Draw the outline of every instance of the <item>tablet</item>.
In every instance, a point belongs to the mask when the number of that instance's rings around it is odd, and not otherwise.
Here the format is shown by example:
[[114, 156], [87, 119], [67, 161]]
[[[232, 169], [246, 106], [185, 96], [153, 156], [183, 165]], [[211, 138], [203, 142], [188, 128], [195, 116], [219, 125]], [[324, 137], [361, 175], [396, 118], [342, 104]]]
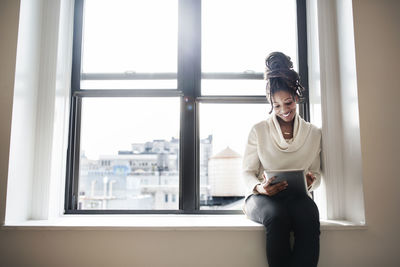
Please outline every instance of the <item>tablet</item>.
[[281, 170], [277, 171], [264, 171], [265, 175], [268, 179], [275, 176], [276, 177], [272, 184], [275, 184], [283, 181], [287, 181], [288, 185], [286, 189], [278, 193], [277, 195], [308, 195], [308, 193], [306, 179], [304, 170]]

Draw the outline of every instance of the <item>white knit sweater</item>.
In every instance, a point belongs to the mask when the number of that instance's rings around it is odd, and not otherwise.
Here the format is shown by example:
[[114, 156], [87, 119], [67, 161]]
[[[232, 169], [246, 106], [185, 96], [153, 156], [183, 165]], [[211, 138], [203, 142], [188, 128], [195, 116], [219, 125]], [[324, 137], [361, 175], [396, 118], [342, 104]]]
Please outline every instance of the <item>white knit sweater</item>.
[[290, 144], [285, 141], [275, 114], [274, 114], [266, 120], [260, 122], [253, 126], [250, 132], [243, 159], [243, 176], [246, 187], [246, 199], [252, 194], [259, 194], [254, 188], [263, 181], [263, 170], [278, 170], [301, 169], [312, 172], [316, 176], [316, 180], [309, 191], [313, 190], [319, 186], [321, 178], [321, 162], [320, 158], [321, 146], [321, 130], [304, 120], [296, 113], [293, 132], [293, 140]]

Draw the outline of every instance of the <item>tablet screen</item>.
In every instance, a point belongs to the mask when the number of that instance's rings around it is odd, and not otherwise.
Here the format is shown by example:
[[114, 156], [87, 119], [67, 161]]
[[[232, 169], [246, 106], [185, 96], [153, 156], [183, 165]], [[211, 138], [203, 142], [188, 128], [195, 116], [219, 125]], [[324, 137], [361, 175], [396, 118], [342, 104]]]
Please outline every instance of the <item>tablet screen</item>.
[[270, 178], [275, 176], [275, 180], [270, 184], [275, 184], [283, 181], [287, 181], [288, 185], [288, 187], [284, 190], [278, 193], [280, 195], [301, 195], [308, 194], [306, 179], [304, 170], [286, 170], [282, 171], [265, 171], [267, 179], [271, 179]]

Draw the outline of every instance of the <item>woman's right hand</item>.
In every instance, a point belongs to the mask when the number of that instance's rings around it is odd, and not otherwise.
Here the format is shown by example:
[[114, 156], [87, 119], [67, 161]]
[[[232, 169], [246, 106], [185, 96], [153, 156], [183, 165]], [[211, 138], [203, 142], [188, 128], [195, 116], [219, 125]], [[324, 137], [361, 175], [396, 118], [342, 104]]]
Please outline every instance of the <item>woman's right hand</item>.
[[266, 179], [265, 175], [263, 175], [264, 177], [264, 182], [261, 184], [257, 185], [256, 190], [261, 194], [268, 195], [266, 196], [271, 196], [275, 195], [281, 191], [287, 188], [288, 184], [287, 181], [283, 181], [275, 184], [270, 184], [276, 179], [275, 176], [267, 180]]

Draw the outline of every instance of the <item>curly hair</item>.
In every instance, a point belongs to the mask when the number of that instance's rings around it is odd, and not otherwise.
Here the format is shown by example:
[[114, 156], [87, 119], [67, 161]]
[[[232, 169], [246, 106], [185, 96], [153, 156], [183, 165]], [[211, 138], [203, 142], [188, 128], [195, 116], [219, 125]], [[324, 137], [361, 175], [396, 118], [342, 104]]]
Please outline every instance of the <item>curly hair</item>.
[[[285, 91], [291, 94], [294, 99], [298, 98], [298, 103], [303, 103], [306, 97], [305, 94], [305, 89], [300, 83], [300, 78], [297, 72], [293, 68], [293, 64], [290, 58], [281, 52], [273, 52], [268, 55], [265, 61], [266, 66], [264, 78], [267, 81], [266, 86], [267, 97], [272, 105], [272, 97], [275, 92], [281, 91]], [[273, 109], [271, 105], [270, 115]]]

